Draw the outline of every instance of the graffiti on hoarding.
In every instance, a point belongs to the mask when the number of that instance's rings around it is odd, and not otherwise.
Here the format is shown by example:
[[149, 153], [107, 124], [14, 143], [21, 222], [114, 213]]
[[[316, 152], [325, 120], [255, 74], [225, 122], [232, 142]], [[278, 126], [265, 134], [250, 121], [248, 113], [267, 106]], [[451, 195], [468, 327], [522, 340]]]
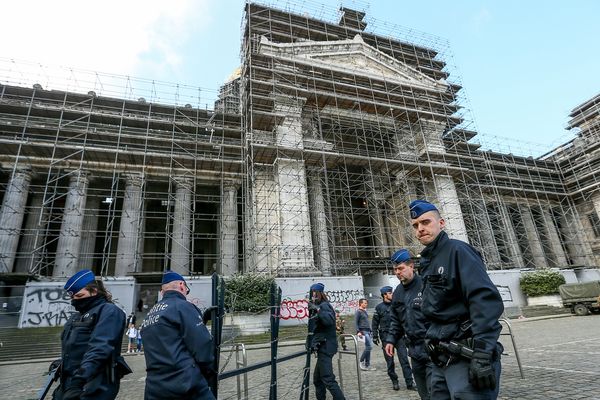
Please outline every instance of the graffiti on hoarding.
[[298, 319], [300, 320], [305, 318], [308, 316], [308, 312], [307, 307], [308, 303], [306, 299], [294, 300], [287, 298], [281, 301], [280, 318], [284, 320], [293, 319]]
[[57, 326], [64, 325], [71, 315], [75, 314], [76, 312], [71, 305], [70, 300], [70, 296], [61, 288], [39, 288], [27, 293], [26, 292], [25, 306], [21, 327], [31, 326], [35, 327], [44, 326]]
[[[337, 310], [342, 314], [351, 314], [358, 308], [358, 301], [363, 295], [361, 290], [339, 290], [337, 291], [330, 291], [326, 293], [333, 308]], [[307, 307], [308, 303], [307, 299], [297, 299], [295, 300], [288, 297], [282, 300], [281, 304], [280, 315], [281, 319], [286, 320], [294, 319], [301, 320], [308, 317], [308, 312]]]
[[363, 292], [359, 290], [337, 290], [335, 291], [327, 291], [326, 293], [329, 299], [330, 303], [344, 303], [352, 301], [356, 301], [363, 296]]

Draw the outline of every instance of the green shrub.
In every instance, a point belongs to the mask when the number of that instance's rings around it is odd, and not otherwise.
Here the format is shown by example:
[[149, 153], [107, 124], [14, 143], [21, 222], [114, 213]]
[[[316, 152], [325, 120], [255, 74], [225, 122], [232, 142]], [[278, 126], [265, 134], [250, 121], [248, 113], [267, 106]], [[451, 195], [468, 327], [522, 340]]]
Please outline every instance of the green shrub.
[[274, 277], [254, 274], [245, 274], [243, 275], [235, 275], [225, 279], [225, 308], [230, 312], [260, 312], [268, 309], [270, 300], [270, 292], [271, 286], [274, 282]]
[[548, 269], [543, 269], [532, 272], [524, 273], [520, 279], [520, 287], [523, 293], [529, 296], [539, 296], [557, 294], [559, 286], [565, 283], [564, 276], [557, 271], [555, 271]]

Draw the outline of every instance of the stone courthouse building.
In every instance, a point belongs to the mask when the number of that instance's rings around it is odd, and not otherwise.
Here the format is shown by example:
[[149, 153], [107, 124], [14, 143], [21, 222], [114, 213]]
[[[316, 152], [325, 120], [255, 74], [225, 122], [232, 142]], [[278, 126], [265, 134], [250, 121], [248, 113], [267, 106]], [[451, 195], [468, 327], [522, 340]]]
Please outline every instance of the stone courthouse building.
[[387, 33], [368, 23], [365, 13], [343, 7], [334, 19], [247, 3], [242, 28], [241, 67], [221, 89], [213, 109], [191, 104], [182, 96], [169, 102], [156, 90], [146, 97], [131, 98], [125, 83], [121, 95], [102, 84], [93, 89], [52, 89], [52, 81], [28, 86], [0, 79], [0, 281], [15, 284], [34, 276], [63, 278], [86, 266], [103, 276], [133, 276], [140, 281], [159, 282], [162, 270], [171, 269], [186, 275], [257, 273], [282, 277], [363, 274], [386, 269], [386, 258], [396, 249], [406, 246], [416, 253], [421, 247], [412, 236], [407, 205], [413, 199], [424, 198], [439, 205], [451, 237], [467, 241], [482, 251], [489, 269], [596, 267], [600, 257], [600, 95], [573, 109], [568, 127], [577, 131], [574, 139], [541, 156], [521, 155], [482, 149], [464, 106], [461, 88], [445, 58], [445, 44], [427, 36], [413, 36], [395, 27]]

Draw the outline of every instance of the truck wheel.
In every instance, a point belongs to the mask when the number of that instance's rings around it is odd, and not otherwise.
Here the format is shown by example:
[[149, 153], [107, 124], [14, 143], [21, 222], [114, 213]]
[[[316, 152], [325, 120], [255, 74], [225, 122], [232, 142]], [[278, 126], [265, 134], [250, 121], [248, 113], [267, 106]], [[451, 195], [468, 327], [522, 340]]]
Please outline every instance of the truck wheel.
[[581, 304], [578, 304], [574, 306], [574, 311], [576, 315], [580, 316], [584, 316], [589, 314], [589, 310], [588, 309], [585, 305]]

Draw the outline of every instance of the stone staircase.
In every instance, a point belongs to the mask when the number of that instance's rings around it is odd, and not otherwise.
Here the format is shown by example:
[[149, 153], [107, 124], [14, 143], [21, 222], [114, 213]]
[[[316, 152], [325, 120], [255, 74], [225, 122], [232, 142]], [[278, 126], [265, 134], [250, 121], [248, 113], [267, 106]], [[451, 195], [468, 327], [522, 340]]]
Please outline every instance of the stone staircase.
[[561, 315], [570, 314], [570, 310], [566, 308], [546, 305], [536, 305], [532, 306], [527, 306], [521, 307], [521, 313], [524, 317], [528, 318], [544, 316]]
[[[0, 341], [3, 345], [0, 348], [0, 362], [23, 361], [47, 358], [59, 358], [61, 349], [60, 337], [62, 331], [62, 327], [49, 327], [45, 328], [26, 328], [22, 329], [16, 328], [0, 328]], [[126, 354], [127, 348], [127, 339], [124, 335], [123, 341], [122, 352]]]

